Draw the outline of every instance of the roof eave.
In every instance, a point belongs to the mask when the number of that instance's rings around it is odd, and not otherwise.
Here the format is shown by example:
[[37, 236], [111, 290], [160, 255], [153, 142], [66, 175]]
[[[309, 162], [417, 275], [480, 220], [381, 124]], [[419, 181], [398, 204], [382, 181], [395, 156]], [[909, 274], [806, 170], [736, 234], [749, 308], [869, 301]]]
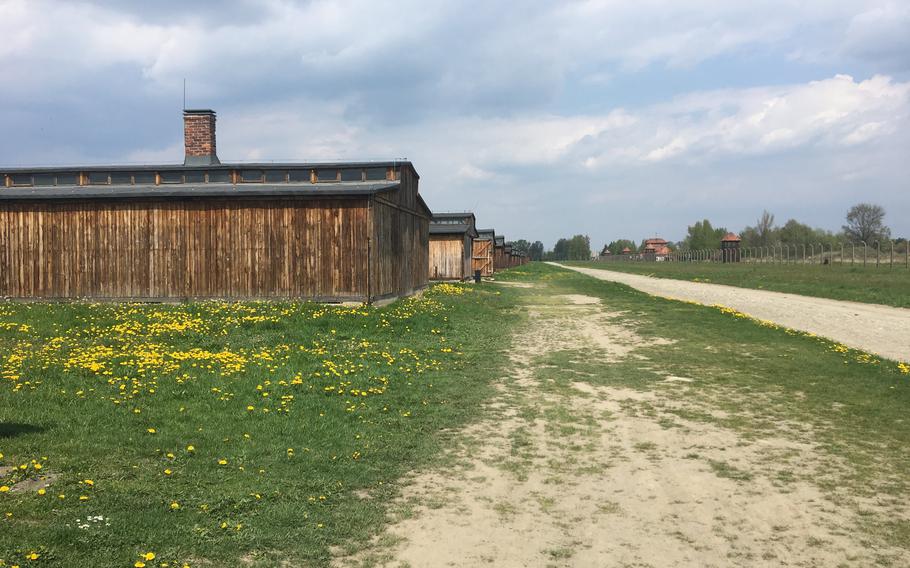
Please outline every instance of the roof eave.
[[190, 185], [189, 184], [148, 186], [77, 186], [46, 188], [14, 188], [0, 189], [0, 201], [102, 200], [214, 198], [258, 198], [263, 199], [279, 197], [338, 197], [342, 196], [363, 197], [395, 190], [400, 186], [400, 181], [383, 183], [315, 184], [292, 185], [288, 184], [277, 185], [257, 184], [238, 185], [220, 184]]

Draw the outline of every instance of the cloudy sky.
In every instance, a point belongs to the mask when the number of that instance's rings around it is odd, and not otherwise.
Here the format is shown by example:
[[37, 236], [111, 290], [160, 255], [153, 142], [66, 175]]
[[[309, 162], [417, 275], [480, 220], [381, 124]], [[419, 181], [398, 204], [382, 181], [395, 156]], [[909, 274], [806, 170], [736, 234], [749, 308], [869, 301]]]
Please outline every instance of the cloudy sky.
[[735, 2], [724, 0], [621, 0], [496, 2], [488, 0], [343, 1], [225, 0], [216, 2], [117, 0], [76, 1], [0, 0], [0, 117], [6, 133], [0, 139], [0, 164], [11, 165], [182, 161], [182, 85], [188, 80], [188, 107], [214, 108], [219, 114], [218, 150], [221, 160], [412, 159], [421, 177], [421, 192], [433, 210], [474, 210], [480, 223], [512, 238], [540, 239], [549, 247], [560, 236], [587, 232], [596, 247], [615, 238], [683, 238], [687, 225], [702, 218], [738, 231], [768, 209], [782, 222], [791, 217], [829, 229], [838, 229], [849, 206], [862, 200], [882, 204], [895, 236], [910, 236], [910, 0], [824, 0]]

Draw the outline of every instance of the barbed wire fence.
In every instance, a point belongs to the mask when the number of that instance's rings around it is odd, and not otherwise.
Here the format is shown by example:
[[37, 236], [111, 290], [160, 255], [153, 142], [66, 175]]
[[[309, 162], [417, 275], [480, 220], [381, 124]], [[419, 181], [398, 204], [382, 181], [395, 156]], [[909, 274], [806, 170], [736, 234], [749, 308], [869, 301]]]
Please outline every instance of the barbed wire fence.
[[755, 264], [845, 266], [872, 268], [902, 268], [910, 270], [910, 244], [906, 241], [896, 244], [893, 240], [881, 241], [876, 240], [871, 243], [861, 242], [793, 244], [779, 244], [766, 246], [708, 249], [683, 249], [662, 254], [648, 252], [638, 253], [600, 255], [596, 260], [607, 262], [640, 262], [729, 263]]

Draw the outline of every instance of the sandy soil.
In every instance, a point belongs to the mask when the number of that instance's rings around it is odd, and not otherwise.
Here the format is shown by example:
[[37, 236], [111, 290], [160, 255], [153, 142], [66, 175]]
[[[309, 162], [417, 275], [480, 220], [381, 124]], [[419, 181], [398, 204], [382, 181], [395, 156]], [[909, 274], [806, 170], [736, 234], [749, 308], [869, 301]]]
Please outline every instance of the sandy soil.
[[910, 309], [835, 300], [783, 293], [677, 280], [656, 278], [607, 270], [566, 266], [550, 263], [600, 279], [625, 284], [652, 295], [698, 302], [704, 304], [721, 304], [763, 320], [771, 321], [790, 328], [814, 333], [837, 341], [849, 346], [899, 361], [910, 361]]
[[807, 482], [775, 483], [776, 475], [787, 469], [813, 470], [831, 466], [830, 456], [820, 457], [810, 435], [742, 439], [737, 433], [712, 422], [682, 420], [667, 409], [681, 407], [712, 414], [710, 400], [693, 393], [698, 377], [667, 376], [645, 391], [587, 381], [583, 373], [548, 362], [548, 354], [575, 357], [606, 364], [647, 358], [634, 352], [640, 338], [624, 316], [588, 296], [549, 296], [543, 289], [526, 308], [530, 323], [514, 335], [511, 372], [499, 382], [499, 395], [485, 407], [484, 420], [465, 429], [451, 452], [452, 465], [438, 470], [417, 472], [409, 482], [389, 528], [356, 556], [337, 558], [335, 566], [455, 567], [606, 566], [867, 566], [883, 558], [910, 561], [905, 551], [876, 548], [856, 532], [857, 514]]

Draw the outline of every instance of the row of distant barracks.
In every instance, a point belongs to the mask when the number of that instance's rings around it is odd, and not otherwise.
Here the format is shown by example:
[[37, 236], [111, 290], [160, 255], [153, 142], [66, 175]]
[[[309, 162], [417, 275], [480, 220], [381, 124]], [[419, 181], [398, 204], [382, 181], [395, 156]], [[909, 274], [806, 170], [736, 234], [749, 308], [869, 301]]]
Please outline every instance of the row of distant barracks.
[[472, 213], [432, 213], [419, 193], [419, 176], [411, 162], [229, 164], [218, 161], [216, 149], [216, 114], [210, 110], [185, 110], [184, 117], [185, 159], [183, 165], [0, 168], [0, 297], [19, 299], [120, 299], [143, 300], [295, 298], [327, 302], [368, 302], [412, 294], [426, 287], [429, 280], [460, 280], [526, 262], [525, 256], [510, 251], [503, 238], [491, 230], [477, 231]]

